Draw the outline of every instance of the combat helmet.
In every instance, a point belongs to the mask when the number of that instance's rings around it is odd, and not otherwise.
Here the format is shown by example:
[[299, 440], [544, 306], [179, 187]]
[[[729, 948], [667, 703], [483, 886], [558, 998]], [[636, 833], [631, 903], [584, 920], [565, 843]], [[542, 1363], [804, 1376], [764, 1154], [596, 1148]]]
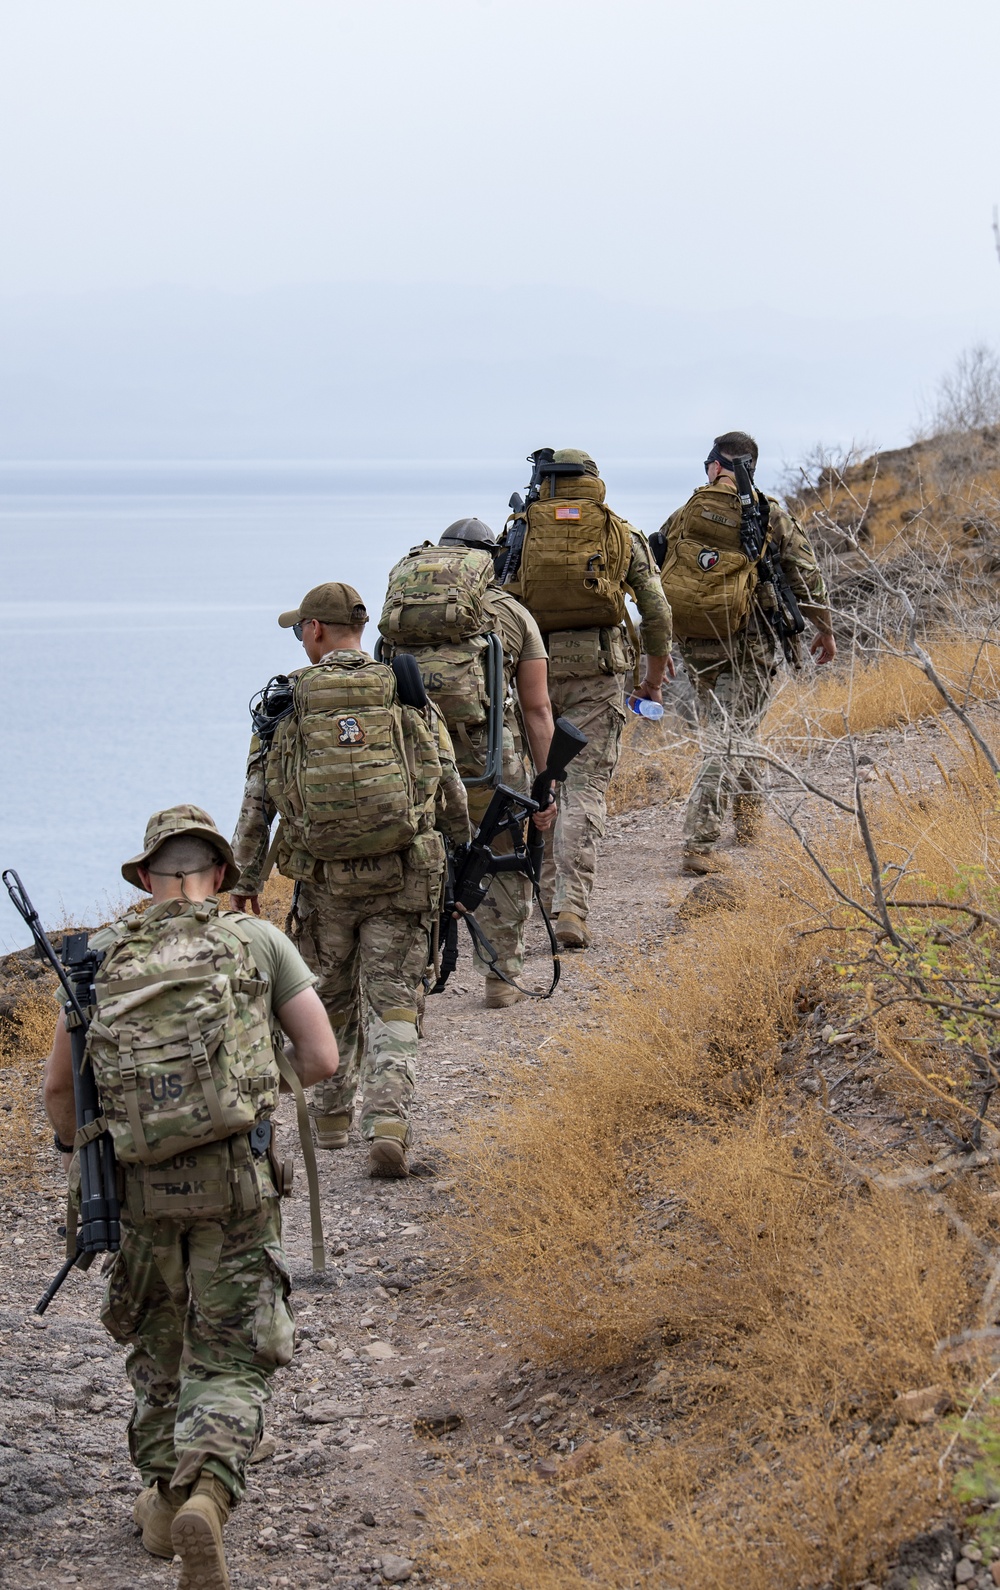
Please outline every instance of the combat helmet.
[[477, 517], [468, 517], [457, 520], [447, 527], [439, 539], [439, 546], [460, 545], [491, 552], [496, 550], [496, 539], [490, 527]]

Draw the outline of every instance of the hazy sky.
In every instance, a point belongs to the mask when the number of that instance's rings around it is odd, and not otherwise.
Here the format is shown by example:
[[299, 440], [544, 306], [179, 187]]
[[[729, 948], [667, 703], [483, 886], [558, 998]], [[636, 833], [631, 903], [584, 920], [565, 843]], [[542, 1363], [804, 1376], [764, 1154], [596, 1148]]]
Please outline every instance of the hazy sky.
[[171, 284], [247, 289], [303, 282], [566, 283], [673, 309], [765, 305], [805, 314], [958, 313], [988, 330], [1000, 300], [1000, 270], [990, 239], [991, 205], [1000, 198], [996, 65], [1000, 55], [1000, 7], [992, 0], [767, 0], [677, 4], [663, 0], [0, 0], [0, 210], [4, 217], [0, 292]]

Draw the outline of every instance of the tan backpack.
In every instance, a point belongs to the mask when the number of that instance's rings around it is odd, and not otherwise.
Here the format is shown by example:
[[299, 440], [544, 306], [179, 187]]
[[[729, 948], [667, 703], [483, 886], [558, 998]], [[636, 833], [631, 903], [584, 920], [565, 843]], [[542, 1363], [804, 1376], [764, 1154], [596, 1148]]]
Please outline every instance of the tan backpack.
[[748, 558], [742, 549], [740, 499], [732, 492], [708, 485], [699, 487], [668, 525], [667, 551], [662, 570], [662, 586], [672, 609], [674, 633], [681, 638], [700, 638], [726, 641], [745, 628], [759, 580], [758, 562]]
[[323, 662], [303, 670], [294, 681], [292, 712], [277, 725], [265, 769], [267, 795], [282, 818], [283, 852], [317, 860], [345, 860], [385, 856], [405, 849], [416, 834], [419, 822], [403, 730], [403, 711], [396, 699], [396, 679], [390, 667], [361, 658]]
[[526, 605], [543, 632], [620, 626], [625, 617], [626, 578], [631, 558], [631, 540], [628, 526], [605, 505], [605, 484], [596, 476], [555, 477], [555, 496], [550, 493], [550, 480], [543, 480], [538, 497], [526, 510], [527, 525], [517, 580], [506, 587]]
[[495, 627], [483, 600], [494, 575], [492, 557], [483, 550], [425, 544], [410, 551], [390, 572], [388, 590], [379, 625], [386, 661], [401, 650], [414, 655], [426, 690], [453, 733], [480, 727], [487, 719], [489, 704], [485, 667], [488, 634]]
[[104, 957], [96, 983], [97, 1007], [87, 1033], [87, 1052], [118, 1159], [127, 1164], [155, 1165], [193, 1148], [251, 1131], [257, 1121], [271, 1114], [278, 1103], [279, 1071], [266, 996], [267, 982], [260, 978], [246, 934], [234, 912], [221, 915], [214, 899], [198, 904], [172, 899], [116, 924], [116, 939]]

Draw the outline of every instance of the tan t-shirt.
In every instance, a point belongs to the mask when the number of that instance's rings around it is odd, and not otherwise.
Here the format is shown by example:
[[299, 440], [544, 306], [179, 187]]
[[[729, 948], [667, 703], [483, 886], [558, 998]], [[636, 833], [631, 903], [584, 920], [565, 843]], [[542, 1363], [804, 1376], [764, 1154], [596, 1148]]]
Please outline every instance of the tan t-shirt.
[[492, 586], [486, 591], [483, 601], [484, 608], [493, 617], [504, 651], [506, 668], [512, 675], [522, 661], [547, 660], [547, 652], [537, 623], [529, 611], [514, 596], [497, 586]]

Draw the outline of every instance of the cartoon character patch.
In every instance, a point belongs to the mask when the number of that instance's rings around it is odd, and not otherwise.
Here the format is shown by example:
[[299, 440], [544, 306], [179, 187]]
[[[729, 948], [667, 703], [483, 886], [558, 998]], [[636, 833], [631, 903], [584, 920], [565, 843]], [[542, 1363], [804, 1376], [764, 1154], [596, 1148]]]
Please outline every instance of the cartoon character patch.
[[366, 743], [366, 736], [365, 731], [354, 716], [344, 716], [337, 719], [339, 731], [339, 744], [347, 746], [358, 746]]
[[704, 571], [708, 571], [715, 567], [719, 560], [720, 554], [717, 549], [709, 548], [703, 548], [698, 555], [697, 561], [700, 568]]

